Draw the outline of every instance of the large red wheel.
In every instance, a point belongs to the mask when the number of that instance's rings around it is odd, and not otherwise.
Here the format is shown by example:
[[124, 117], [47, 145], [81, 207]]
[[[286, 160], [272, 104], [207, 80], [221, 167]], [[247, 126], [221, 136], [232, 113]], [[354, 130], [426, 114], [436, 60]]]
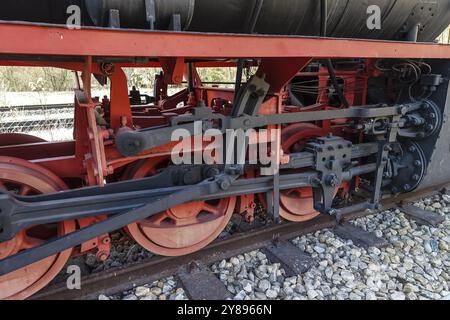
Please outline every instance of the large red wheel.
[[[56, 192], [67, 188], [63, 181], [53, 174], [44, 168], [26, 161], [20, 159], [7, 157], [0, 157], [0, 188], [24, 196]], [[0, 277], [0, 299], [24, 299], [34, 294], [46, 286], [62, 269], [70, 257], [72, 249], [70, 249]], [[54, 237], [64, 235], [75, 230], [75, 225], [73, 221], [69, 221], [54, 225], [36, 226], [23, 231], [16, 235], [12, 240], [0, 243], [0, 260], [24, 250], [37, 246]]]
[[[176, 206], [150, 218], [130, 225], [127, 228], [128, 233], [144, 248], [156, 254], [167, 256], [176, 256], [185, 255], [199, 250], [211, 243], [224, 229], [230, 220], [235, 208], [236, 202], [236, 197], [210, 201], [198, 201]], [[166, 158], [160, 158], [140, 161], [126, 171], [124, 175], [124, 179], [138, 179], [156, 175], [158, 168], [164, 168], [170, 161]]]
[[[299, 188], [287, 190], [280, 192], [280, 216], [286, 220], [296, 222], [302, 222], [313, 219], [319, 214], [314, 208], [313, 195], [313, 191], [311, 187], [302, 187], [304, 188]], [[308, 140], [318, 137], [327, 135], [327, 132], [321, 128], [311, 124], [305, 123], [301, 123], [288, 126], [282, 130], [282, 148], [285, 154], [302, 152]], [[266, 201], [264, 195], [260, 195], [261, 202], [265, 205]]]

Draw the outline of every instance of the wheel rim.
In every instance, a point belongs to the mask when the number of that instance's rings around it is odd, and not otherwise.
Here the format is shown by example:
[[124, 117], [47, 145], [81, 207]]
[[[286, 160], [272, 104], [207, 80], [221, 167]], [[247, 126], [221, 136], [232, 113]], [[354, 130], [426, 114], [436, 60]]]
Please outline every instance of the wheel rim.
[[[127, 231], [133, 239], [146, 249], [156, 254], [167, 256], [176, 256], [185, 255], [200, 250], [216, 239], [226, 226], [230, 220], [236, 204], [236, 197], [210, 201], [199, 201], [183, 204], [169, 209], [148, 219], [127, 226]], [[139, 162], [125, 172], [124, 179], [139, 179], [155, 175], [157, 172], [158, 168], [163, 168], [169, 162], [167, 158], [158, 158]]]
[[[47, 285], [62, 269], [70, 257], [72, 250], [69, 249], [62, 252], [0, 277], [0, 299], [24, 299], [32, 295]], [[14, 158], [4, 157], [0, 157], [0, 188], [22, 195], [32, 195], [56, 192], [60, 190], [66, 189], [64, 182], [46, 169], [23, 160]], [[52, 226], [38, 226], [30, 228], [19, 233], [11, 240], [6, 242], [0, 243], [0, 260], [19, 252], [36, 246], [55, 236], [62, 236], [75, 230], [75, 225], [73, 221], [68, 221]]]

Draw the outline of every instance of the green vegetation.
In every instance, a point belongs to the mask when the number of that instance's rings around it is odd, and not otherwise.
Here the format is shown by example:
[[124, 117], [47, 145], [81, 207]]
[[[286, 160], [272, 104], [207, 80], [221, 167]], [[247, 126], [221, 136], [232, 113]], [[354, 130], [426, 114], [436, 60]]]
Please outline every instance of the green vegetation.
[[0, 89], [6, 91], [18, 92], [27, 91], [67, 91], [73, 89], [73, 77], [72, 73], [66, 70], [51, 68], [36, 68], [14, 67], [0, 67]]

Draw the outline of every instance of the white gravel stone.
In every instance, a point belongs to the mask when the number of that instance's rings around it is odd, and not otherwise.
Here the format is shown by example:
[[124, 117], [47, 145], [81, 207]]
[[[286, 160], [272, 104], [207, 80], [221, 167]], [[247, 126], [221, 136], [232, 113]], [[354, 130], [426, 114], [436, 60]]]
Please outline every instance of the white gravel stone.
[[349, 282], [354, 280], [355, 278], [352, 272], [345, 270], [344, 270], [341, 272], [341, 276], [344, 281]]
[[138, 300], [137, 296], [133, 294], [130, 294], [122, 298], [122, 300]]
[[245, 292], [250, 293], [253, 291], [253, 288], [251, 284], [249, 283], [247, 283], [243, 288]]
[[135, 290], [135, 295], [138, 297], [143, 297], [149, 294], [150, 293], [150, 289], [146, 287], [137, 287]]
[[314, 251], [320, 254], [324, 253], [326, 250], [326, 249], [320, 246], [315, 246], [314, 249]]
[[151, 293], [148, 293], [147, 295], [139, 299], [142, 300], [158, 300], [158, 297], [155, 295]]
[[266, 294], [267, 298], [272, 299], [273, 299], [277, 298], [278, 294], [277, 291], [270, 289], [269, 288], [266, 292]]
[[154, 287], [150, 289], [151, 293], [157, 296], [161, 295], [162, 293], [162, 289], [158, 287]]
[[234, 298], [234, 300], [244, 300], [246, 296], [246, 292], [243, 290], [239, 292]]
[[396, 291], [398, 292], [393, 292], [390, 296], [392, 300], [405, 300], [406, 297], [404, 293], [402, 292], [400, 292]]
[[219, 265], [220, 270], [221, 269], [224, 269], [226, 266], [226, 262], [227, 264], [226, 260], [222, 260]]
[[261, 280], [258, 284], [258, 288], [265, 292], [267, 290], [271, 287], [271, 285], [270, 281], [263, 279], [265, 280]]
[[369, 301], [377, 300], [377, 297], [375, 293], [371, 291], [367, 291], [365, 295], [365, 300], [371, 300]]
[[143, 286], [138, 286], [131, 290], [121, 293], [108, 298], [112, 300], [187, 300], [185, 293], [183, 288], [179, 287], [177, 280], [173, 277], [169, 277]]
[[450, 204], [450, 196], [445, 194], [442, 196], [443, 201], [444, 201], [448, 204]]
[[308, 298], [312, 300], [313, 299], [314, 299], [319, 295], [317, 291], [312, 289], [310, 290], [308, 290], [307, 294]]

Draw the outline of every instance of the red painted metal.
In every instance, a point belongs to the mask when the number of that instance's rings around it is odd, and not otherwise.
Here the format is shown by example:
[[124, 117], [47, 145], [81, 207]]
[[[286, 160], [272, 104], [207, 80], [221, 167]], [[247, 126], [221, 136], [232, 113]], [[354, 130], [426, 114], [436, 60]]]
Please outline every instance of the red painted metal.
[[[6, 146], [22, 145], [27, 144], [39, 143], [43, 143], [47, 142], [43, 139], [30, 135], [18, 133], [11, 133], [7, 134], [0, 134], [0, 148]], [[4, 154], [1, 151], [0, 154]]]
[[170, 84], [181, 84], [183, 80], [183, 76], [185, 69], [185, 63], [184, 58], [159, 58], [165, 76], [164, 79], [165, 83]]
[[305, 67], [311, 62], [312, 58], [307, 57], [305, 58], [267, 58], [263, 59], [257, 73], [260, 76], [265, 76], [265, 80], [271, 85], [270, 90], [273, 93], [277, 93], [281, 91], [290, 81], [293, 77], [297, 75], [299, 70], [301, 70]]
[[3, 40], [0, 44], [0, 53], [7, 54], [54, 55], [128, 57], [181, 57], [214, 58], [278, 57], [355, 58], [450, 58], [450, 46], [427, 43], [410, 43], [406, 42], [321, 38], [274, 36], [207, 34], [176, 33], [164, 32], [151, 32], [91, 29], [71, 30], [59, 27], [25, 25], [17, 24], [0, 24], [0, 36]]

